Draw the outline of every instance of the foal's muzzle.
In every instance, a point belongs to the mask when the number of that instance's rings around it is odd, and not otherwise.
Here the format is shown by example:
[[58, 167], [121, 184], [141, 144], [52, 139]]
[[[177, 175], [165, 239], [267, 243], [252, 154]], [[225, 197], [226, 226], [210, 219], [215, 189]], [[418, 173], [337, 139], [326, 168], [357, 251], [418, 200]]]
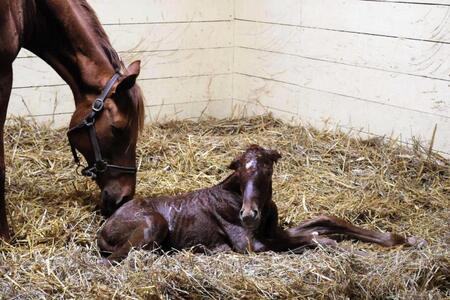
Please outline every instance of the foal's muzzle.
[[246, 209], [242, 208], [239, 213], [240, 219], [244, 227], [252, 228], [257, 226], [260, 218], [260, 214], [258, 209], [254, 208], [250, 209]]

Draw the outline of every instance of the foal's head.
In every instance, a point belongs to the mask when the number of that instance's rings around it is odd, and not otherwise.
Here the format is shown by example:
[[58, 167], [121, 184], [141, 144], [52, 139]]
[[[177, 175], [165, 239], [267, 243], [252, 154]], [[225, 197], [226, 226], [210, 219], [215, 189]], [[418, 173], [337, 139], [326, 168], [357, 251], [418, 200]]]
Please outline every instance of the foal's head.
[[[143, 99], [140, 89], [135, 83], [140, 71], [140, 61], [132, 63], [127, 69], [126, 73], [118, 78], [104, 102], [103, 109], [95, 116], [95, 131], [102, 158], [108, 164], [133, 169], [136, 165], [136, 146], [138, 135], [143, 123]], [[100, 172], [95, 173], [93, 178], [101, 190], [102, 201], [101, 206], [102, 214], [109, 216], [119, 207], [133, 197], [135, 191], [136, 175], [134, 171], [129, 172], [119, 168], [107, 167]], [[89, 129], [86, 127], [69, 131], [69, 139], [74, 148], [82, 154], [90, 167], [94, 166], [97, 160], [95, 156], [94, 146], [90, 138]], [[99, 95], [100, 91], [84, 94], [85, 100], [77, 108], [71, 119], [70, 127], [72, 128], [83, 122], [92, 111], [92, 104]]]
[[235, 174], [239, 176], [240, 188], [243, 198], [243, 203], [240, 212], [240, 218], [243, 226], [250, 229], [254, 229], [258, 227], [260, 223], [262, 214], [267, 204], [271, 201], [272, 191], [272, 176], [274, 163], [276, 163], [281, 156], [277, 151], [273, 150], [265, 149], [257, 145], [251, 145], [243, 154], [234, 159], [228, 168], [235, 170]]

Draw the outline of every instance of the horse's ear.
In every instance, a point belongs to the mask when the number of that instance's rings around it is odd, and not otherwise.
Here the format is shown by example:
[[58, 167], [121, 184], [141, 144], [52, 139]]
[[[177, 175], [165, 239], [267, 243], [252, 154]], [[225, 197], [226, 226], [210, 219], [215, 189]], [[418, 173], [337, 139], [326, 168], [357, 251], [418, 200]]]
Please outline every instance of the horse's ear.
[[232, 161], [228, 167], [229, 169], [233, 170], [237, 170], [240, 166], [240, 157], [235, 158], [233, 161]]
[[141, 62], [142, 61], [138, 60], [130, 64], [127, 69], [127, 74], [123, 75], [119, 80], [119, 82], [116, 88], [116, 93], [118, 93], [126, 91], [130, 89], [135, 85], [136, 81], [137, 78], [140, 72], [140, 68]]
[[267, 153], [269, 158], [274, 162], [276, 163], [282, 156], [281, 155], [278, 151], [274, 150], [266, 150]]

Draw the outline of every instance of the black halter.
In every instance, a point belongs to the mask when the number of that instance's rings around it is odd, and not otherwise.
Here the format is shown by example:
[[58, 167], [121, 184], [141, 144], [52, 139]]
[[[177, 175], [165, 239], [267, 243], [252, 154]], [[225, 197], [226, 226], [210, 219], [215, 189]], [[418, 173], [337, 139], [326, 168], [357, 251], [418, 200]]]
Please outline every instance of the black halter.
[[[112, 87], [121, 76], [119, 73], [115, 73], [103, 89], [101, 94], [94, 102], [92, 106], [92, 110], [88, 116], [79, 124], [69, 129], [67, 135], [76, 130], [87, 128], [91, 145], [93, 149], [95, 160], [94, 165], [89, 165], [81, 170], [81, 175], [89, 177], [95, 180], [99, 174], [106, 172], [109, 169], [113, 169], [123, 173], [135, 174], [137, 171], [135, 167], [121, 166], [110, 164], [102, 157], [101, 151], [96, 133], [95, 126], [96, 117], [101, 113], [104, 107], [104, 101], [110, 92]], [[75, 147], [72, 143], [69, 137], [69, 142], [75, 163], [80, 167], [82, 166]]]

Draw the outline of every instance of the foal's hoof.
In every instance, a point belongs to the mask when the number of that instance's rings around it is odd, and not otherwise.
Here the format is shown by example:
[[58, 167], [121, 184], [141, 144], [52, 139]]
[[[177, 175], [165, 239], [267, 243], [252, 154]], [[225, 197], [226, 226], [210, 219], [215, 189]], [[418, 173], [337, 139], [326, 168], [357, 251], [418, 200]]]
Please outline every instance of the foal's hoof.
[[318, 245], [333, 248], [339, 247], [337, 241], [334, 240], [326, 237], [319, 237], [318, 235], [314, 235], [314, 232], [313, 235], [314, 236], [313, 241]]
[[11, 245], [12, 244], [15, 242], [15, 238], [13, 238], [14, 236], [14, 232], [10, 231], [8, 231], [0, 233], [0, 243], [3, 243]]
[[428, 245], [427, 241], [421, 238], [412, 236], [413, 237], [408, 237], [406, 243], [409, 246], [419, 249], [421, 249], [427, 246]]
[[113, 262], [106, 258], [103, 258], [99, 260], [98, 263], [100, 265], [106, 267], [110, 267], [114, 266], [114, 262]]

